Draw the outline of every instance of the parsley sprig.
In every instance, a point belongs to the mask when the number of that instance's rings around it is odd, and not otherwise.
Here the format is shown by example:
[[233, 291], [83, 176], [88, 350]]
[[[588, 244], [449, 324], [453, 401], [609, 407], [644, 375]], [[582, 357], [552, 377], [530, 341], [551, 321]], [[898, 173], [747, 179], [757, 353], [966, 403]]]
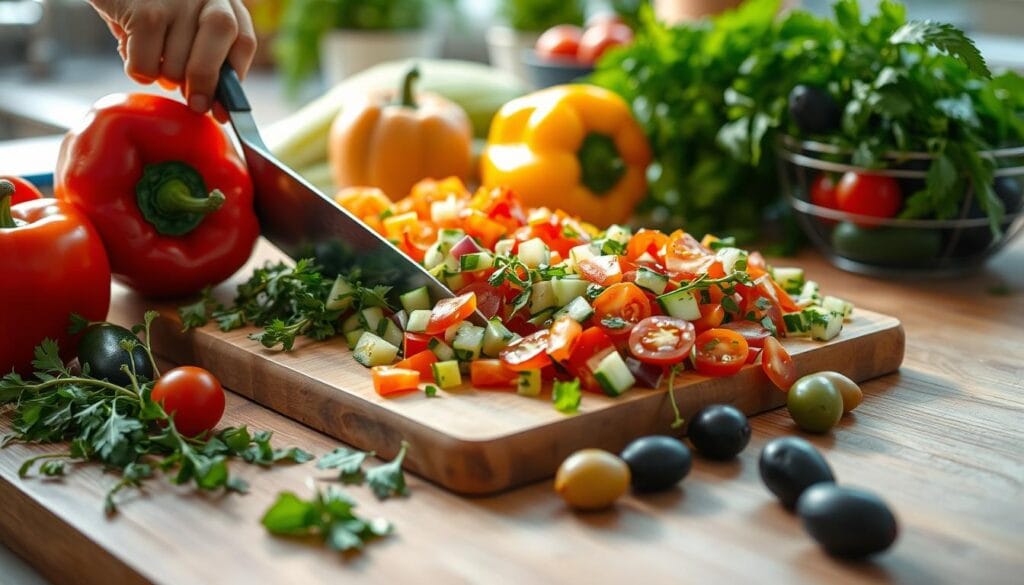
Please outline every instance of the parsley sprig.
[[393, 530], [393, 525], [385, 519], [368, 520], [355, 513], [356, 502], [337, 486], [329, 485], [322, 489], [313, 485], [314, 495], [311, 499], [303, 499], [292, 492], [281, 492], [263, 517], [261, 522], [267, 530], [275, 535], [296, 536], [319, 535], [330, 548], [342, 552], [361, 549], [370, 540], [390, 534]]

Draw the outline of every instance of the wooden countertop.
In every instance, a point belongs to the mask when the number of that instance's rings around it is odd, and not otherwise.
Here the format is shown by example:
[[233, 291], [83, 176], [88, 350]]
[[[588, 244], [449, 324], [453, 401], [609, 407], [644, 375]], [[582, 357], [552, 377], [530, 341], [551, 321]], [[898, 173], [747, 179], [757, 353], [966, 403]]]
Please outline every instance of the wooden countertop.
[[[804, 266], [825, 290], [851, 299], [859, 306], [900, 317], [907, 332], [907, 353], [901, 372], [865, 383], [866, 402], [827, 436], [807, 437], [825, 453], [842, 483], [867, 487], [884, 496], [899, 517], [901, 534], [894, 548], [870, 563], [842, 563], [828, 557], [804, 534], [797, 519], [779, 506], [759, 481], [756, 461], [763, 443], [776, 436], [798, 433], [784, 408], [752, 418], [753, 441], [735, 462], [717, 463], [696, 458], [693, 471], [676, 490], [652, 496], [626, 496], [613, 511], [580, 515], [568, 511], [546, 481], [495, 497], [467, 500], [410, 476], [411, 498], [378, 503], [365, 488], [350, 488], [365, 515], [387, 517], [397, 525], [396, 535], [370, 545], [363, 553], [344, 557], [308, 541], [273, 538], [258, 524], [262, 513], [281, 489], [307, 494], [306, 478], [327, 476], [308, 464], [263, 471], [240, 464], [232, 468], [253, 485], [247, 496], [206, 496], [156, 480], [145, 493], [125, 496], [119, 516], [108, 520], [102, 513], [101, 494], [114, 479], [95, 466], [84, 466], [62, 480], [17, 479], [20, 461], [51, 447], [14, 445], [0, 452], [0, 540], [56, 583], [328, 583], [355, 577], [374, 583], [709, 582], [797, 583], [802, 582], [991, 583], [1016, 581], [1024, 568], [1024, 365], [1024, 240], [1019, 240], [976, 275], [960, 280], [891, 282], [840, 273], [810, 251], [790, 263]], [[276, 445], [298, 445], [319, 456], [339, 443], [232, 394], [223, 423], [274, 430]], [[990, 294], [994, 287], [1009, 289], [1009, 295]]]

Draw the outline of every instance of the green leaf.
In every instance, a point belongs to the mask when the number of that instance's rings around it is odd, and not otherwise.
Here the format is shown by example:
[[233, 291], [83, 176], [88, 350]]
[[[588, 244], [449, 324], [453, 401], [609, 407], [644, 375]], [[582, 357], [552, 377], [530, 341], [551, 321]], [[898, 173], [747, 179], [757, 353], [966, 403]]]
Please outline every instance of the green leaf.
[[366, 472], [366, 481], [377, 498], [384, 499], [394, 496], [403, 496], [407, 494], [407, 488], [404, 474], [401, 467], [409, 446], [407, 442], [402, 441], [400, 451], [392, 461], [374, 468]]
[[307, 462], [315, 458], [312, 454], [297, 447], [292, 447], [284, 449], [277, 449], [273, 451], [273, 462], [287, 461], [299, 464]]
[[92, 445], [96, 452], [103, 461], [112, 461], [116, 455], [122, 455], [130, 448], [131, 434], [144, 428], [139, 420], [120, 413], [116, 407], [116, 400], [109, 407], [110, 412], [103, 424], [92, 437]]
[[984, 59], [974, 43], [964, 32], [949, 24], [925, 20], [908, 22], [890, 36], [889, 42], [894, 45], [912, 44], [935, 47], [963, 61], [972, 72], [984, 78], [991, 78], [991, 73]]
[[68, 328], [68, 332], [73, 335], [76, 335], [82, 332], [89, 327], [91, 321], [76, 313], [71, 313], [69, 317], [70, 323]]
[[569, 414], [576, 413], [581, 402], [582, 394], [580, 388], [580, 383], [578, 378], [568, 382], [557, 380], [553, 382], [552, 397], [555, 409], [562, 413]]
[[361, 484], [365, 476], [361, 467], [367, 458], [376, 454], [372, 452], [364, 452], [343, 447], [339, 447], [330, 453], [322, 456], [315, 466], [320, 469], [339, 469], [339, 479], [346, 484]]
[[305, 501], [292, 492], [281, 492], [276, 500], [265, 512], [261, 522], [266, 529], [274, 534], [302, 534], [317, 526], [319, 514], [316, 506], [313, 502]]
[[978, 117], [972, 99], [965, 93], [955, 97], [936, 100], [935, 105], [936, 109], [952, 119], [960, 121], [973, 128], [979, 127], [981, 123]]
[[326, 542], [331, 549], [341, 552], [357, 549], [363, 548], [363, 540], [360, 533], [363, 528], [362, 524], [356, 524], [357, 530], [353, 531], [351, 521], [336, 521], [330, 525], [326, 538]]
[[41, 372], [57, 374], [66, 372], [65, 366], [59, 354], [59, 347], [57, 342], [48, 338], [42, 341], [34, 350], [34, 354], [35, 358], [32, 363], [32, 367], [36, 370]]

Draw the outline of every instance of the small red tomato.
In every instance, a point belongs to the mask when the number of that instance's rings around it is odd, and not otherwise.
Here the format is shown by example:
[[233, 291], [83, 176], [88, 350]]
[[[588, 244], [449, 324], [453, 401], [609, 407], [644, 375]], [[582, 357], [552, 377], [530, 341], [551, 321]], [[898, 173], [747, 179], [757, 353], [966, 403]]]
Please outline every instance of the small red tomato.
[[225, 409], [225, 393], [218, 379], [205, 369], [191, 366], [182, 366], [166, 372], [155, 384], [151, 396], [154, 402], [161, 404], [167, 414], [172, 415], [175, 428], [184, 436], [193, 437], [203, 434], [213, 429], [221, 419]]
[[791, 356], [781, 343], [775, 337], [767, 337], [765, 341], [762, 356], [762, 369], [775, 386], [784, 392], [788, 392], [798, 377], [797, 368]]
[[580, 27], [572, 25], [558, 25], [548, 29], [538, 38], [535, 48], [538, 57], [545, 59], [576, 59], [583, 31]]
[[831, 173], [823, 172], [816, 177], [811, 187], [811, 202], [815, 205], [831, 209], [838, 209], [836, 198], [836, 183]]
[[837, 207], [844, 212], [882, 218], [894, 217], [899, 211], [902, 205], [902, 197], [898, 183], [893, 178], [877, 175], [848, 172], [842, 176], [835, 190], [835, 196]]
[[604, 22], [587, 29], [581, 37], [577, 57], [581, 62], [591, 64], [596, 63], [607, 50], [613, 47], [625, 45], [632, 43], [634, 36], [632, 29], [623, 24], [615, 22]]

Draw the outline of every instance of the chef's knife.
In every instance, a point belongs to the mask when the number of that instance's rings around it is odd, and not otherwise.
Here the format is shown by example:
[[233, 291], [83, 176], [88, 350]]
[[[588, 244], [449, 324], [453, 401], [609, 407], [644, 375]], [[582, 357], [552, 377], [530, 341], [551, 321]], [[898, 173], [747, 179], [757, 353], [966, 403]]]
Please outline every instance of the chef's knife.
[[[313, 257], [327, 272], [335, 274], [357, 274], [363, 285], [387, 285], [402, 293], [426, 285], [434, 301], [454, 296], [452, 292], [417, 263], [274, 157], [263, 142], [251, 113], [251, 108], [234, 70], [226, 63], [221, 70], [216, 98], [227, 112], [232, 127], [241, 145], [253, 184], [256, 210], [264, 237], [294, 259]], [[485, 320], [478, 311], [472, 319], [482, 325]]]

